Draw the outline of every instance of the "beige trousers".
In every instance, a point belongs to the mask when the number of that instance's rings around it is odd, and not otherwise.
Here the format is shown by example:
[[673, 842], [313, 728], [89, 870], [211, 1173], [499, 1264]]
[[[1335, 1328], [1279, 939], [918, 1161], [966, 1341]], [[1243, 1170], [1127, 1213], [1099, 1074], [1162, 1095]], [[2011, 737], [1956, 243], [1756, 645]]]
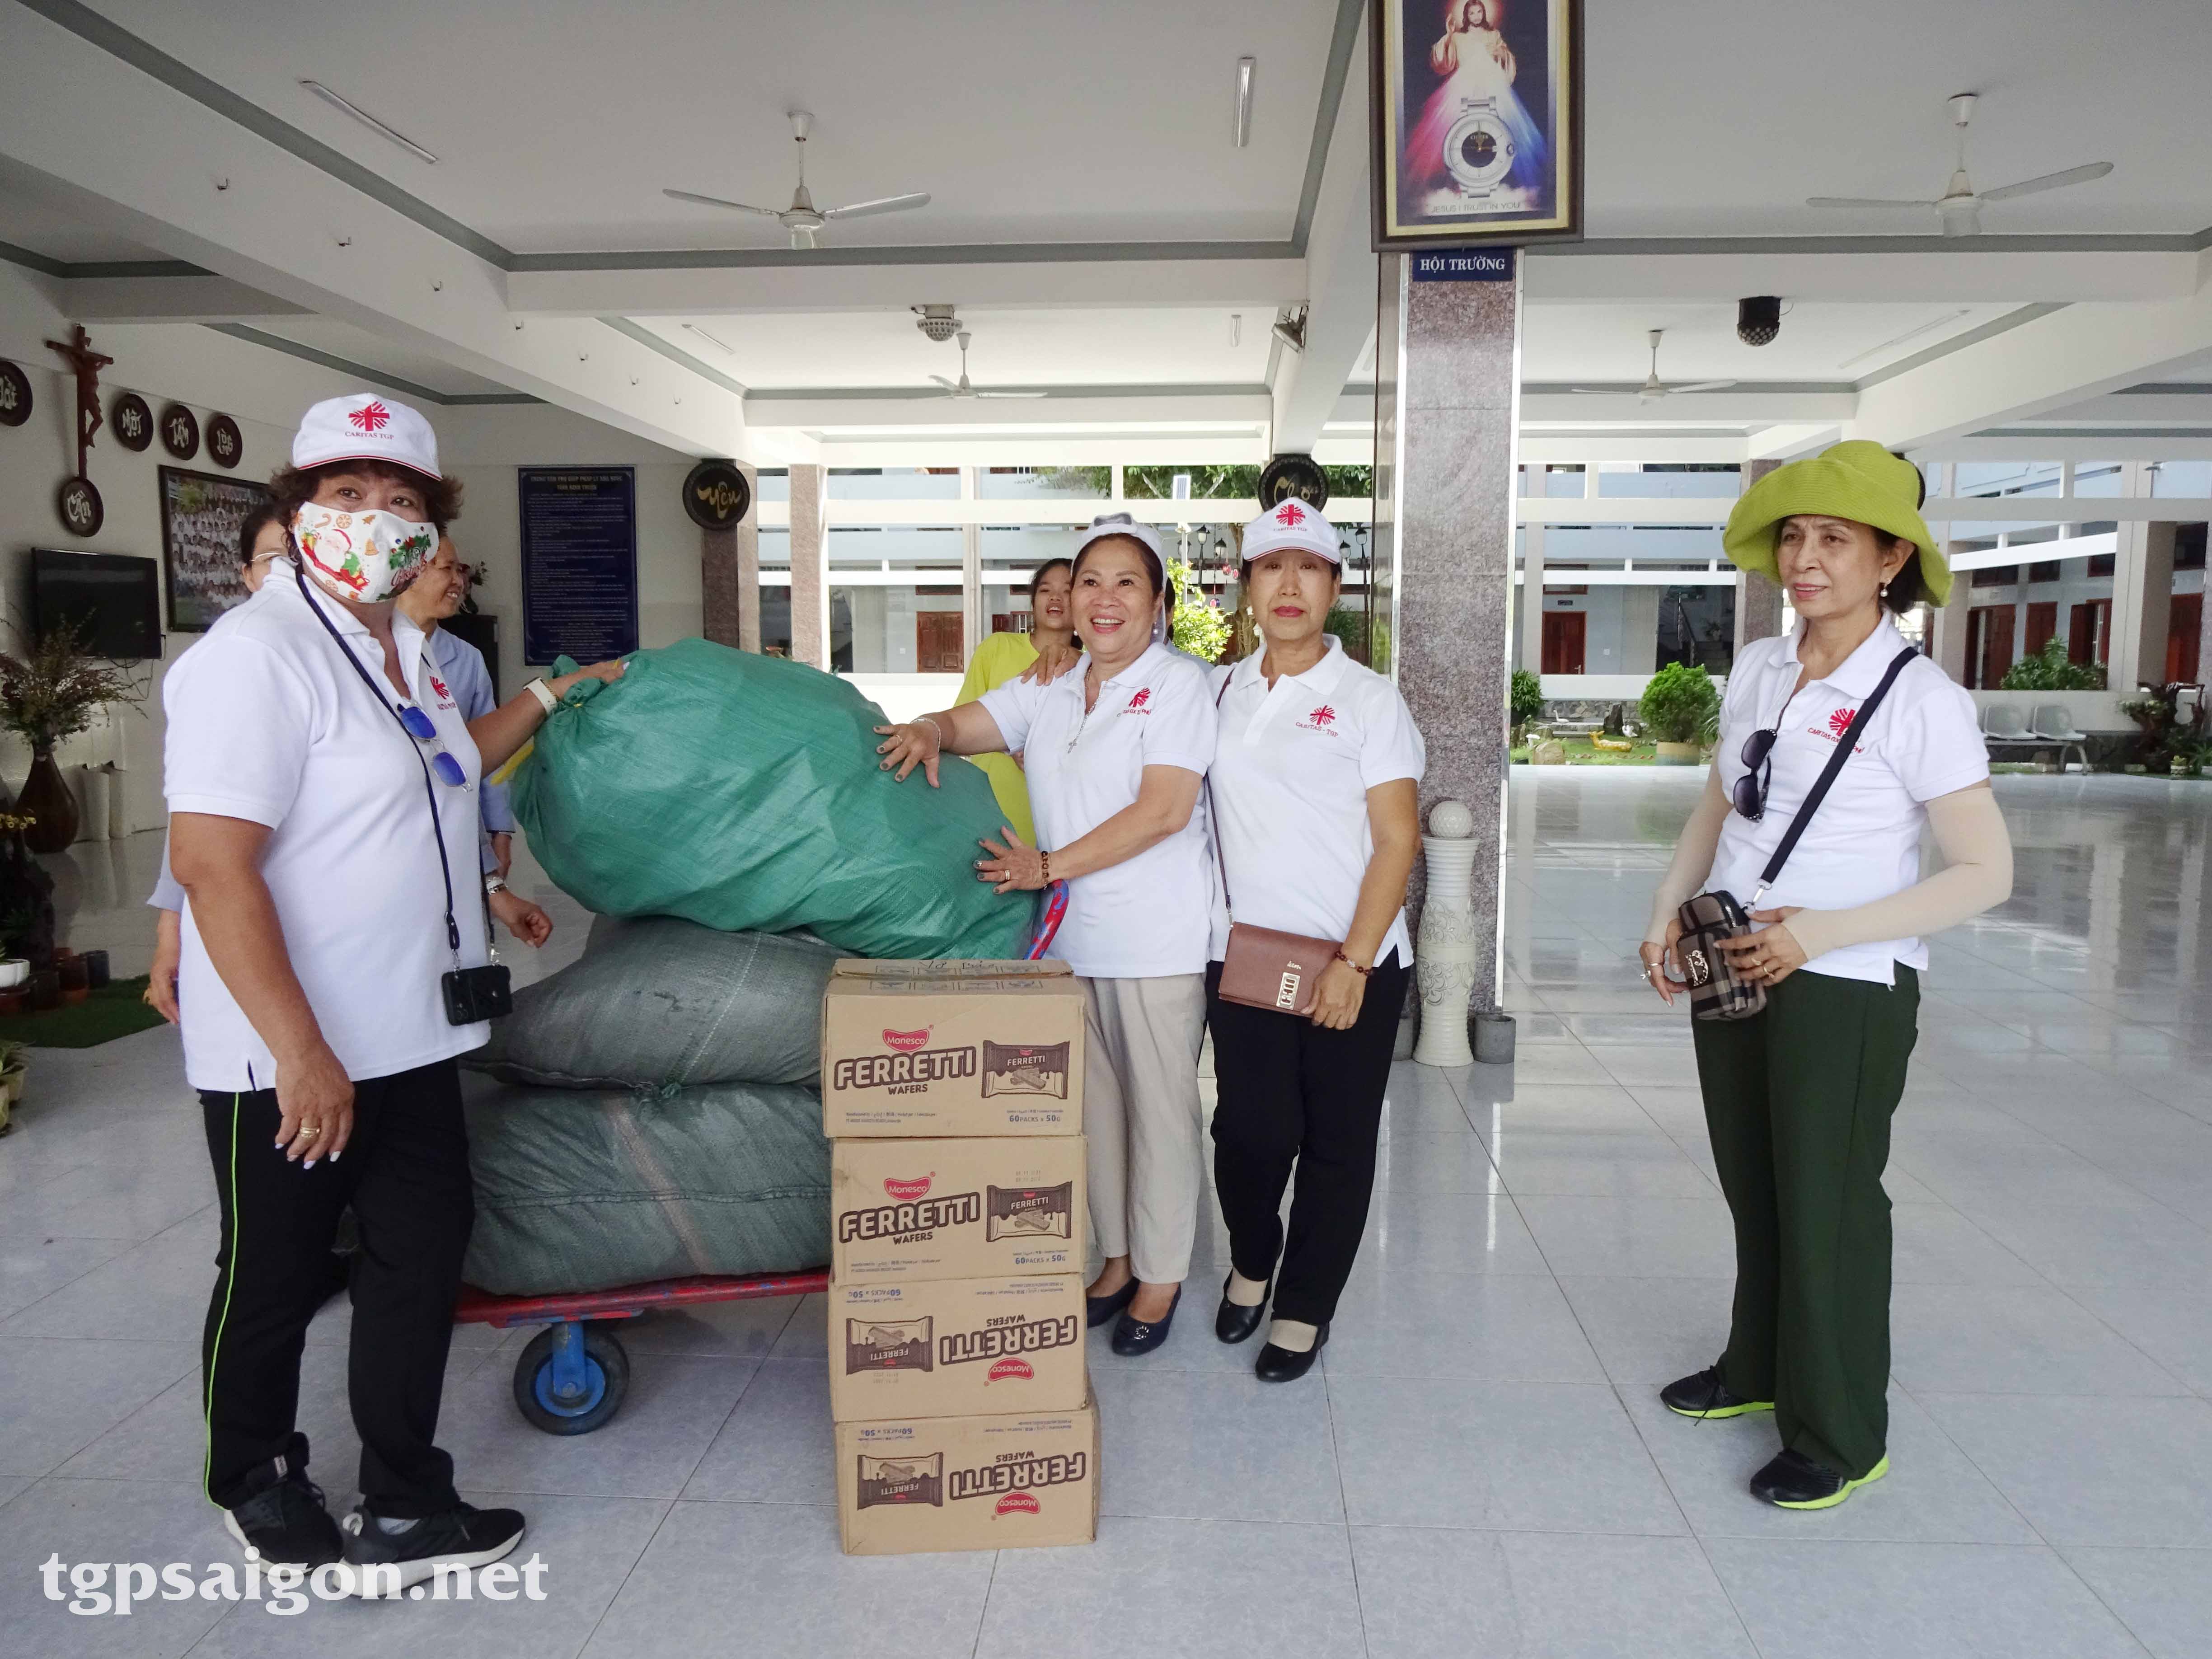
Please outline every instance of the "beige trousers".
[[1129, 1255], [1135, 1277], [1149, 1284], [1176, 1284], [1186, 1279], [1194, 1241], [1197, 1208], [1203, 1188], [1202, 1111], [1197, 1069], [1204, 1034], [1204, 975], [1196, 974], [1134, 979], [1082, 978], [1086, 1000], [1086, 1055], [1084, 1105], [1091, 1222], [1102, 1254], [1106, 1258]]

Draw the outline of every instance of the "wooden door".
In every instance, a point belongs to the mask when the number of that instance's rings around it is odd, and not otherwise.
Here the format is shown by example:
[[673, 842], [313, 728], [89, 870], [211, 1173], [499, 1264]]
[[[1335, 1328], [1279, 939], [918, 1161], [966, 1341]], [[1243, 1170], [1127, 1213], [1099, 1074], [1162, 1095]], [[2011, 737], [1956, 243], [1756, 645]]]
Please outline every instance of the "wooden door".
[[1541, 672], [1545, 674], [1582, 675], [1585, 671], [1587, 614], [1580, 611], [1547, 611], [1541, 612]]
[[1969, 614], [1968, 664], [1972, 686], [1983, 689], [1996, 689], [2014, 660], [2014, 607], [2009, 605], [1972, 607]]
[[2076, 605], [2069, 617], [2069, 660], [2080, 664], [2106, 661], [2110, 625], [2111, 599], [2095, 599]]
[[2027, 622], [2023, 655], [2029, 656], [2037, 655], [2057, 634], [2057, 601], [2030, 602], [2027, 608]]
[[2171, 596], [2169, 629], [2165, 678], [2167, 683], [2195, 684], [2199, 680], [2201, 637], [2203, 596], [2200, 593], [2176, 594]]
[[965, 670], [962, 613], [951, 611], [931, 611], [916, 612], [916, 672], [933, 673], [959, 673]]

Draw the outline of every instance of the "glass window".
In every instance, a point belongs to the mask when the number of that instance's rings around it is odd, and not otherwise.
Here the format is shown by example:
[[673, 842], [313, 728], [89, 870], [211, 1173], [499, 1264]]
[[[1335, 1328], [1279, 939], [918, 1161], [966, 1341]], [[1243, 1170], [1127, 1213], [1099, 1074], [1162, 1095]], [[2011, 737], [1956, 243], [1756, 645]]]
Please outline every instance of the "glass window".
[[1015, 467], [980, 468], [976, 489], [980, 498], [995, 500], [1026, 499], [1106, 498], [1111, 488], [1111, 466]]
[[1634, 471], [1601, 470], [1599, 494], [1602, 498], [1734, 499], [1740, 492], [1740, 470], [1735, 464], [1650, 464]]
[[761, 469], [757, 474], [757, 500], [763, 501], [787, 502], [790, 498], [788, 469]]
[[2153, 496], [2202, 498], [2212, 496], [2212, 461], [2168, 460], [2155, 464], [2153, 467]]
[[2126, 489], [2124, 464], [2115, 461], [2077, 462], [2075, 477], [2075, 495], [2082, 497], [2116, 497], [2124, 495]]
[[957, 500], [961, 495], [958, 468], [830, 468], [827, 482], [828, 498], [835, 500]]
[[2059, 490], [2061, 469], [2058, 462], [1985, 462], [1961, 461], [1955, 464], [1954, 491], [1958, 495], [1990, 497], [2041, 494], [2056, 495]]
[[964, 671], [969, 642], [964, 636], [962, 589], [957, 579], [950, 583], [880, 585], [834, 584], [831, 588], [831, 664], [837, 672], [858, 673], [959, 673]]

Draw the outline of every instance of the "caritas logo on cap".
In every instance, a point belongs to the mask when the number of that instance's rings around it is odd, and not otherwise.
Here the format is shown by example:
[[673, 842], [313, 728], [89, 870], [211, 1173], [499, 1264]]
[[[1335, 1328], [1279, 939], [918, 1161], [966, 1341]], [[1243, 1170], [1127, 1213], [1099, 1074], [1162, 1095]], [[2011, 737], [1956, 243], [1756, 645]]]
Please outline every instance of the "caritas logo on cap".
[[305, 414], [292, 445], [292, 465], [302, 470], [347, 460], [377, 460], [400, 466], [430, 478], [441, 477], [435, 434], [426, 419], [412, 407], [375, 393], [356, 393], [314, 404]]

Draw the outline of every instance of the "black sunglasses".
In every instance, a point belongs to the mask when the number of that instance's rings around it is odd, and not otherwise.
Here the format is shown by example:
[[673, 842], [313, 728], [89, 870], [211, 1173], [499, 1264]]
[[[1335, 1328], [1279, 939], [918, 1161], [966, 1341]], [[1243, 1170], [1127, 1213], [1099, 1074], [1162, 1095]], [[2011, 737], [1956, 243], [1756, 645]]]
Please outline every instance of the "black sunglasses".
[[1734, 810], [1754, 823], [1762, 819], [1771, 777], [1771, 751], [1778, 738], [1778, 727], [1756, 730], [1746, 739], [1740, 757], [1747, 770], [1733, 787]]

